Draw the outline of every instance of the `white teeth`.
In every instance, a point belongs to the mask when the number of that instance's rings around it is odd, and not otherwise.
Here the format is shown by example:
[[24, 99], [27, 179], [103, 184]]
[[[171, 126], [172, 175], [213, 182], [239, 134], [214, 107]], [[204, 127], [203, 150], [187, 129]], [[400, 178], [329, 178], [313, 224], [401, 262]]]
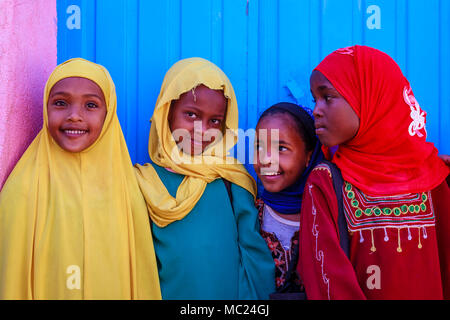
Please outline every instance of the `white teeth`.
[[80, 135], [85, 133], [88, 131], [80, 130], [65, 130], [65, 132], [69, 134]]
[[277, 172], [261, 172], [261, 175], [266, 176], [273, 176], [278, 175], [281, 173]]

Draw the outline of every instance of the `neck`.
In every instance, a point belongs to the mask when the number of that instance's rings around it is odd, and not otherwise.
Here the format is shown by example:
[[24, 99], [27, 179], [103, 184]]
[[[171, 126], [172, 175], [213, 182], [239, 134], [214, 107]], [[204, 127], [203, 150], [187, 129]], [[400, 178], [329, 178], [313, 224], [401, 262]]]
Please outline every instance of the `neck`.
[[282, 214], [278, 212], [272, 208], [272, 211], [279, 216], [284, 219], [292, 221], [299, 222], [300, 220], [300, 212], [293, 214], [288, 214], [290, 215], [284, 214]]

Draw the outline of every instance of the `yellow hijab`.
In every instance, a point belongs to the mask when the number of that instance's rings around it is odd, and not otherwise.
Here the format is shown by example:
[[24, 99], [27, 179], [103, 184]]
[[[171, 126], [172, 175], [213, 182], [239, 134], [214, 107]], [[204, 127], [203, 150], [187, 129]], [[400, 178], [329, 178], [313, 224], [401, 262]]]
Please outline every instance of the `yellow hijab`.
[[[152, 161], [158, 165], [172, 170], [185, 176], [177, 191], [176, 198], [170, 195], [151, 164], [136, 165], [139, 184], [146, 201], [153, 222], [160, 227], [164, 227], [173, 222], [184, 218], [192, 209], [201, 197], [208, 183], [219, 178], [223, 178], [244, 188], [256, 196], [256, 185], [254, 180], [248, 173], [242, 164], [238, 163], [235, 158], [227, 156], [227, 150], [231, 149], [237, 142], [238, 116], [238, 109], [234, 90], [228, 78], [216, 65], [202, 58], [190, 58], [181, 60], [172, 66], [165, 76], [152, 118], [149, 141], [149, 154]], [[223, 139], [204, 151], [202, 155], [192, 156], [179, 152], [169, 127], [168, 118], [169, 111], [172, 101], [178, 99], [180, 95], [191, 90], [201, 84], [216, 90], [223, 90], [228, 102], [225, 125], [227, 129]]]
[[[77, 58], [59, 65], [50, 76], [45, 87], [43, 108], [44, 122], [42, 129], [22, 157], [8, 179], [0, 195], [0, 299], [161, 299], [157, 268], [146, 205], [139, 188], [116, 112], [116, 96], [114, 84], [107, 70], [102, 66]], [[79, 153], [67, 152], [57, 145], [48, 132], [47, 101], [51, 88], [60, 80], [69, 77], [82, 77], [94, 81], [103, 91], [107, 107], [107, 113], [100, 136], [90, 147]]]

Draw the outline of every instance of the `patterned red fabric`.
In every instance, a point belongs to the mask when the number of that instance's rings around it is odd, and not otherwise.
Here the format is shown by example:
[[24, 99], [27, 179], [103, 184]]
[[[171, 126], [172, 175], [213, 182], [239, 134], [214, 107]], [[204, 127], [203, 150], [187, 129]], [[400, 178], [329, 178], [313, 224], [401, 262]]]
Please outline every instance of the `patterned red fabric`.
[[356, 45], [352, 47], [337, 50], [326, 57], [315, 69], [321, 72], [347, 101], [360, 118], [360, 127], [356, 136], [348, 142], [340, 145], [332, 160], [341, 169], [344, 179], [364, 192], [373, 195], [385, 195], [421, 192], [434, 189], [448, 176], [449, 170], [438, 156], [437, 150], [432, 143], [426, 142], [426, 112], [422, 110], [414, 96], [408, 80], [404, 77], [399, 67], [392, 58], [380, 51], [369, 47]]
[[339, 245], [338, 213], [337, 202], [328, 166], [321, 164], [314, 169], [310, 175], [305, 189], [302, 208], [299, 240], [300, 246], [299, 260], [297, 269], [303, 281], [308, 299], [435, 299], [450, 298], [450, 204], [450, 190], [445, 182], [431, 191], [390, 196], [369, 197], [346, 181], [343, 187], [344, 210], [350, 233], [350, 260], [345, 254]]
[[[267, 232], [262, 229], [263, 222], [264, 202], [260, 197], [256, 202], [256, 207], [258, 210], [258, 215], [260, 226], [260, 234], [265, 240], [272, 254], [275, 264], [275, 274], [276, 288], [279, 289], [285, 284], [288, 269], [291, 259], [293, 248], [298, 245], [299, 232], [297, 230], [294, 234], [291, 239], [291, 245], [289, 249], [285, 249], [274, 233]], [[295, 287], [297, 292], [304, 292], [303, 286], [297, 272], [293, 276], [293, 287]]]

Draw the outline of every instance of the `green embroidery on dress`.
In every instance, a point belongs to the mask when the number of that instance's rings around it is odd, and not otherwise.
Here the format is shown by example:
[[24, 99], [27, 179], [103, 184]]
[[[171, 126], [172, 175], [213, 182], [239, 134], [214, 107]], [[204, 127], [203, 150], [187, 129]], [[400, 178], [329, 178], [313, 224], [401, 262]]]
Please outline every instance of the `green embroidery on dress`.
[[352, 190], [352, 185], [348, 183], [346, 183], [345, 189], [347, 192]]
[[380, 216], [382, 212], [382, 210], [378, 207], [376, 207], [373, 209], [373, 213], [374, 212], [376, 216]]
[[348, 198], [352, 207], [356, 208], [355, 214], [357, 218], [361, 217], [363, 213], [369, 217], [373, 215], [378, 216], [382, 214], [386, 216], [393, 214], [396, 216], [400, 216], [402, 214], [413, 213], [417, 213], [424, 212], [428, 209], [425, 203], [428, 199], [426, 193], [422, 193], [421, 197], [422, 203], [419, 205], [409, 205], [409, 206], [405, 204], [399, 207], [396, 207], [392, 209], [387, 207], [382, 209], [376, 206], [362, 210], [359, 206], [359, 202], [356, 198], [355, 193], [352, 189], [352, 185], [345, 181], [345, 190]]

